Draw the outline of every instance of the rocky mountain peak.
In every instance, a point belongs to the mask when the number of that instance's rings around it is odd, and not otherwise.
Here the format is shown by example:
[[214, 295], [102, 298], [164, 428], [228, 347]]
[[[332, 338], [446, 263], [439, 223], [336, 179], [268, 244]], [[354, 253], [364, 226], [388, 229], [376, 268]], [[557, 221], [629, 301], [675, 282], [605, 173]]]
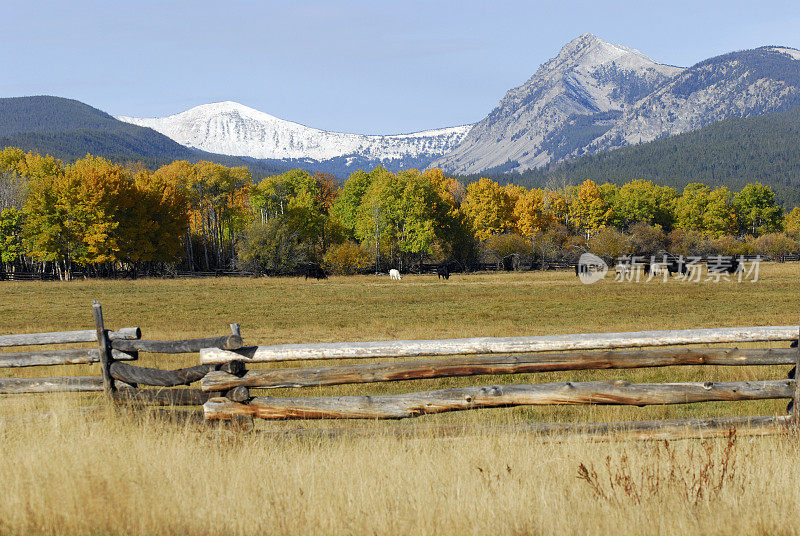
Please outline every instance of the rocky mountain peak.
[[[508, 92], [495, 109], [482, 121], [477, 123], [459, 146], [432, 164], [461, 173], [475, 173], [509, 164], [511, 169], [539, 167], [561, 158], [591, 141], [610, 127], [609, 122], [627, 106], [631, 105], [680, 72], [682, 68], [659, 64], [636, 49], [608, 42], [588, 33], [575, 38], [564, 46], [555, 57], [544, 63], [526, 83]], [[566, 121], [592, 116], [585, 123], [579, 136], [565, 139], [561, 132]]]

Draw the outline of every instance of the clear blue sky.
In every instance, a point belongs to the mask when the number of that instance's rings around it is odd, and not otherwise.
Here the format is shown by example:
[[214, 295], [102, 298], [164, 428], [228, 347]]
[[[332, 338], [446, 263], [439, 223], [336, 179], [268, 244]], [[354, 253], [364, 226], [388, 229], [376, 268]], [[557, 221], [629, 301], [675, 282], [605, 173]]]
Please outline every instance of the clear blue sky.
[[208, 102], [234, 100], [285, 119], [324, 129], [364, 133], [396, 133], [475, 122], [488, 114], [507, 90], [521, 84], [566, 42], [585, 32], [638, 49], [664, 63], [687, 65], [729, 51], [776, 43], [800, 49], [800, 5], [799, 1], [739, 2], [552, 1], [310, 1], [284, 2], [227, 0], [159, 1], [78, 0], [51, 2], [4, 0], [0, 14], [0, 49], [4, 51], [0, 71], [0, 97], [47, 94], [74, 98], [116, 115], [162, 116]]

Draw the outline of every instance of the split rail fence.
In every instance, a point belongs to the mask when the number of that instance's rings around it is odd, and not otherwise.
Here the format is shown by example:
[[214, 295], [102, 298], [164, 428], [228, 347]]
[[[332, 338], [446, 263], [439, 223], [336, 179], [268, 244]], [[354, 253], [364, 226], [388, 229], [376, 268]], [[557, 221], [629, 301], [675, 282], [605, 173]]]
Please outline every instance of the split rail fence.
[[[94, 303], [95, 330], [0, 336], [0, 347], [96, 342], [97, 347], [0, 353], [0, 367], [100, 363], [102, 376], [47, 378], [0, 378], [0, 394], [37, 393], [59, 391], [104, 391], [110, 403], [202, 407], [205, 421], [311, 419], [401, 419], [446, 412], [487, 408], [552, 405], [655, 405], [774, 399], [791, 400], [786, 414], [749, 417], [659, 420], [612, 423], [530, 423], [526, 428], [537, 433], [558, 433], [577, 430], [595, 434], [622, 432], [651, 437], [721, 432], [734, 428], [751, 433], [776, 433], [798, 425], [800, 390], [794, 376], [798, 363], [798, 326], [777, 326], [496, 338], [296, 344], [244, 347], [238, 324], [232, 324], [230, 334], [219, 337], [173, 341], [142, 340], [139, 328], [105, 330], [100, 303]], [[596, 381], [487, 385], [370, 396], [251, 396], [251, 390], [410, 381], [420, 379], [604, 369], [627, 369], [688, 365], [715, 366], [793, 366], [785, 379], [750, 381], [659, 383], [631, 383], [623, 381]], [[199, 354], [200, 365], [169, 371], [131, 365], [141, 352]], [[428, 359], [339, 365], [259, 369], [246, 369], [251, 364], [314, 360], [408, 358]], [[791, 342], [793, 347], [736, 348], [739, 343]], [[201, 388], [182, 388], [198, 381]]]
[[[19, 347], [38, 347], [46, 345], [70, 345], [84, 343], [96, 343], [94, 347], [26, 350], [22, 352], [0, 352], [0, 368], [63, 365], [89, 365], [99, 362], [101, 374], [92, 376], [34, 377], [14, 377], [0, 378], [0, 395], [35, 393], [70, 392], [104, 392], [109, 402], [116, 404], [135, 404], [169, 406], [200, 406], [213, 396], [224, 396], [232, 400], [243, 400], [237, 394], [244, 389], [234, 389], [222, 392], [208, 392], [197, 389], [172, 389], [197, 382], [210, 371], [217, 370], [236, 374], [243, 370], [241, 362], [218, 365], [201, 365], [170, 371], [134, 366], [128, 363], [138, 359], [140, 352], [168, 354], [197, 353], [203, 348], [215, 347], [222, 350], [235, 350], [243, 346], [238, 324], [231, 324], [231, 334], [219, 337], [168, 341], [143, 340], [139, 326], [112, 331], [105, 329], [101, 305], [95, 301], [93, 305], [95, 329], [77, 331], [0, 335], [0, 348]], [[158, 387], [153, 389], [140, 386]]]

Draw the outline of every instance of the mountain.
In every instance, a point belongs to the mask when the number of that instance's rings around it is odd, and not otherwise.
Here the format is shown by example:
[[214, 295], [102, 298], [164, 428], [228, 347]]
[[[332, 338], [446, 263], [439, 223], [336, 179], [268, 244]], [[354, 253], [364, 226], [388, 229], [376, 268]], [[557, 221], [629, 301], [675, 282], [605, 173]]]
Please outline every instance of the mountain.
[[516, 170], [540, 167], [565, 156], [586, 145], [612, 128], [624, 109], [632, 105], [681, 72], [681, 68], [658, 63], [635, 49], [607, 42], [591, 34], [584, 34], [565, 45], [556, 57], [543, 64], [525, 84], [509, 91], [494, 110], [484, 119], [476, 124], [458, 147], [432, 164], [451, 172], [475, 173], [511, 163], [510, 168]]
[[730, 53], [709, 59], [692, 66], [624, 112], [617, 124], [587, 147], [587, 152], [595, 152], [670, 136], [694, 130], [729, 117], [749, 117], [784, 111], [800, 105], [800, 51], [781, 47], [762, 47], [757, 49]]
[[232, 166], [247, 166], [257, 175], [265, 175], [285, 170], [281, 166], [271, 163], [206, 153], [190, 149], [153, 130], [123, 122], [102, 111], [76, 100], [50, 96], [0, 98], [0, 147], [12, 146], [53, 156], [68, 162], [84, 157], [88, 153], [105, 157], [117, 162], [140, 161], [152, 167], [176, 160], [209, 160]]
[[645, 179], [681, 190], [689, 182], [702, 182], [714, 186], [725, 185], [737, 191], [748, 182], [758, 181], [772, 187], [780, 200], [787, 208], [800, 205], [800, 106], [784, 112], [746, 118], [729, 118], [690, 132], [618, 149], [580, 157], [524, 173], [498, 176], [498, 180], [515, 182], [529, 187], [556, 186], [563, 184], [577, 184], [587, 179], [603, 182], [607, 181], [621, 185], [633, 179]]
[[82, 157], [88, 152], [95, 151], [102, 154], [180, 159], [194, 156], [191, 151], [170, 139], [152, 130], [134, 126], [117, 120], [104, 112], [75, 100], [49, 96], [0, 98], [0, 136], [6, 145], [14, 145], [14, 139], [23, 140], [26, 145], [35, 145], [41, 141], [45, 147], [34, 147], [59, 157]]
[[585, 34], [565, 45], [556, 57], [543, 64], [529, 81], [508, 93], [488, 116], [476, 124], [459, 147], [431, 164], [452, 173], [460, 174], [517, 172], [539, 168], [567, 158], [604, 151], [688, 132], [730, 117], [750, 117], [787, 110], [800, 104], [800, 50], [772, 46], [726, 54], [706, 60], [686, 69], [659, 64], [634, 49], [606, 42], [590, 34]]
[[162, 118], [139, 118], [120, 116], [116, 119], [132, 124], [151, 128], [188, 147], [216, 153], [270, 160], [319, 168], [348, 168], [352, 171], [359, 168], [381, 165], [394, 170], [412, 167], [426, 167], [433, 159], [446, 153], [459, 143], [470, 129], [470, 125], [397, 135], [364, 135], [324, 131], [284, 120], [234, 102], [227, 101], [199, 106], [178, 114]]

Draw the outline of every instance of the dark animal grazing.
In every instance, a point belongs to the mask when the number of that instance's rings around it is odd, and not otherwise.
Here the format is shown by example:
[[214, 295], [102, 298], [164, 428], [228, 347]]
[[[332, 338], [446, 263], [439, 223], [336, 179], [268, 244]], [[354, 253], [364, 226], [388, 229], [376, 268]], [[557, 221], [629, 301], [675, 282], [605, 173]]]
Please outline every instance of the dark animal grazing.
[[684, 275], [688, 275], [690, 270], [686, 263], [682, 261], [676, 261], [672, 260], [667, 265], [667, 269], [670, 275], [676, 274]]
[[713, 263], [711, 258], [707, 263], [709, 273], [720, 273], [735, 274], [744, 270], [744, 268], [736, 257], [717, 257]]
[[737, 273], [742, 270], [742, 268], [739, 262], [736, 258], [732, 258], [731, 260], [731, 264], [728, 266], [726, 268], [727, 273], [732, 274]]
[[450, 276], [450, 272], [448, 267], [446, 264], [442, 264], [437, 266], [436, 271], [438, 280], [439, 279], [443, 278], [446, 280], [448, 280]]
[[316, 264], [314, 264], [305, 266], [304, 271], [305, 279], [314, 278], [319, 280], [323, 279], [327, 279], [327, 275], [322, 267]]

